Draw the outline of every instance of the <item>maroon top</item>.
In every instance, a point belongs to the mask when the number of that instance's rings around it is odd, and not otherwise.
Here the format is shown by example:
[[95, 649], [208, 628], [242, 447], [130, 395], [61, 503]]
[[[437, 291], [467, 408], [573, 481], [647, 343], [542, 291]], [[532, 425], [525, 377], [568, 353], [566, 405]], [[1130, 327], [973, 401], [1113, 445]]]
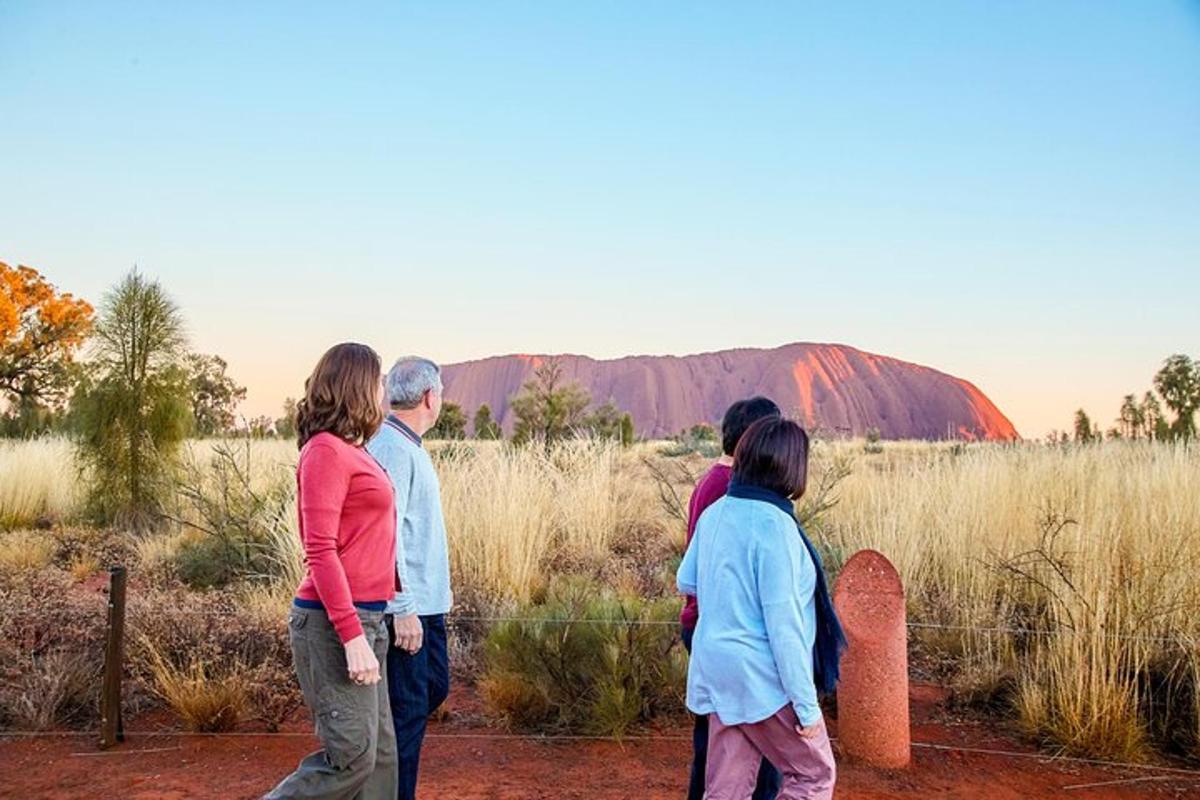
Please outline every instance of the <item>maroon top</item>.
[[[685, 546], [689, 545], [694, 535], [697, 523], [702, 513], [717, 500], [725, 495], [732, 475], [732, 467], [716, 462], [698, 482], [690, 498]], [[685, 604], [679, 618], [684, 629], [694, 629], [698, 621], [699, 612], [696, 598], [691, 595], [685, 595]]]

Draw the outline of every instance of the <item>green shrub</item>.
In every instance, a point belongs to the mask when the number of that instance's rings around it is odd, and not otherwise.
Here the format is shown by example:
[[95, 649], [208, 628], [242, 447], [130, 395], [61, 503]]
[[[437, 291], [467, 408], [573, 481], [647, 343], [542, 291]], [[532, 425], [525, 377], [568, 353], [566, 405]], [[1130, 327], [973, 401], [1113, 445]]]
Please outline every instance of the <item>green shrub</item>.
[[289, 526], [293, 514], [291, 505], [294, 497], [290, 480], [284, 480], [280, 474], [270, 476], [264, 489], [254, 484], [251, 441], [247, 439], [240, 442], [221, 442], [213, 446], [211, 458], [207, 463], [187, 462], [176, 492], [186, 508], [178, 521], [182, 526], [201, 535], [182, 539], [175, 554], [175, 566], [178, 576], [191, 587], [200, 589], [219, 588], [244, 579], [267, 579], [292, 576], [293, 567], [279, 556], [278, 544], [281, 534], [294, 538]]
[[683, 709], [686, 663], [674, 624], [679, 604], [673, 599], [650, 601], [631, 596], [619, 596], [590, 582], [560, 579], [550, 586], [544, 601], [519, 611], [516, 620], [503, 622], [492, 629], [485, 644], [485, 671], [480, 686], [489, 708], [517, 728], [546, 732], [567, 732], [620, 737], [632, 727]]

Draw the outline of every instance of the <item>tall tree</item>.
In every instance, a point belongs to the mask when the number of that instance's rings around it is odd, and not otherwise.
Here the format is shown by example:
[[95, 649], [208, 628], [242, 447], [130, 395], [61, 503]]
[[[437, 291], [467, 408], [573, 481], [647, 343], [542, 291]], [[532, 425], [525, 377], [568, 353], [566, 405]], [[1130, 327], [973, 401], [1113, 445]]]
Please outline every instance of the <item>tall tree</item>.
[[1118, 418], [1120, 432], [1123, 437], [1135, 440], [1141, 438], [1144, 425], [1144, 413], [1134, 394], [1128, 394], [1123, 399]]
[[1170, 424], [1170, 432], [1173, 438], [1190, 439], [1196, 435], [1195, 414], [1200, 405], [1200, 362], [1194, 361], [1186, 355], [1178, 354], [1168, 357], [1154, 379], [1154, 385], [1164, 402], [1175, 414], [1177, 418]]
[[1074, 438], [1077, 443], [1091, 443], [1095, 438], [1095, 430], [1086, 412], [1082, 409], [1078, 409], [1075, 414], [1074, 425]]
[[89, 507], [101, 522], [126, 524], [140, 531], [152, 526], [161, 510], [172, 472], [177, 467], [179, 449], [190, 428], [189, 379], [182, 363], [187, 348], [179, 309], [156, 281], [148, 280], [135, 269], [104, 297], [96, 330], [94, 370], [78, 399], [80, 452], [91, 471]]
[[294, 439], [297, 433], [296, 429], [297, 401], [293, 398], [286, 398], [283, 404], [283, 411], [282, 416], [275, 421], [275, 431], [278, 436], [285, 439]]
[[191, 353], [186, 358], [186, 368], [188, 372], [195, 432], [201, 436], [211, 436], [229, 433], [234, 427], [238, 404], [246, 398], [247, 389], [238, 385], [227, 373], [227, 363], [220, 356]]
[[485, 403], [478, 408], [473, 421], [473, 429], [475, 438], [483, 440], [495, 440], [501, 438], [502, 433], [499, 423], [493, 419], [491, 410], [489, 405]]
[[1140, 409], [1144, 436], [1148, 439], [1163, 441], [1169, 437], [1169, 426], [1164, 418], [1160, 402], [1154, 392], [1148, 391], [1144, 394]]
[[627, 412], [621, 416], [621, 446], [628, 447], [632, 446], [635, 440], [636, 436], [633, 419], [631, 414]]
[[465, 438], [466, 432], [467, 417], [460, 405], [446, 401], [443, 405], [437, 421], [433, 427], [426, 434], [429, 439], [445, 439], [460, 440]]
[[585, 412], [590, 402], [590, 394], [578, 384], [563, 381], [561, 362], [552, 358], [544, 361], [535, 369], [534, 377], [523, 385], [521, 392], [512, 399], [511, 407], [517, 419], [512, 440], [518, 444], [540, 441], [548, 448], [555, 442], [571, 436], [583, 425]]
[[60, 291], [35, 269], [25, 266], [12, 267], [0, 261], [0, 405], [7, 404], [16, 416], [34, 419], [59, 406], [76, 378], [74, 357], [90, 332], [93, 320], [93, 308], [86, 302]]

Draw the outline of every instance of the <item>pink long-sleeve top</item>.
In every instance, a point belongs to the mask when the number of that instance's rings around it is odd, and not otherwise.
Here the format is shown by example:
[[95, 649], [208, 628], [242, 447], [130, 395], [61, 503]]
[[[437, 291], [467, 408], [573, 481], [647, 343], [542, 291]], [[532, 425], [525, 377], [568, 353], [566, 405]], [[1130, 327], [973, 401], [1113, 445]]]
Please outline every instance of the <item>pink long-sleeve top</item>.
[[396, 570], [396, 517], [392, 485], [383, 469], [365, 449], [349, 443], [334, 434], [323, 432], [312, 437], [301, 450], [298, 467], [298, 507], [301, 539], [305, 556], [306, 574], [296, 593], [297, 599], [321, 602], [343, 644], [364, 633], [354, 604], [389, 601], [400, 587]]

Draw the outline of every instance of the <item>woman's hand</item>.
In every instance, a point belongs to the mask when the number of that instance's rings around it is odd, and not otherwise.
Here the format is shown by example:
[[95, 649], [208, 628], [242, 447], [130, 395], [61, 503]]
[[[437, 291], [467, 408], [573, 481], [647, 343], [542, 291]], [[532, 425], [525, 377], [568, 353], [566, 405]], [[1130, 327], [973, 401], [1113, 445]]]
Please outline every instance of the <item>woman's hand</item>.
[[416, 613], [405, 616], [394, 616], [393, 623], [395, 641], [393, 646], [410, 654], [415, 654], [420, 650], [423, 644], [423, 629], [420, 621]]
[[798, 723], [795, 727], [795, 730], [802, 738], [809, 739], [815, 738], [821, 731], [824, 727], [823, 717], [811, 726], [804, 726]]
[[365, 636], [361, 634], [344, 644], [349, 677], [355, 683], [361, 685], [372, 685], [378, 683], [381, 677], [379, 663]]

